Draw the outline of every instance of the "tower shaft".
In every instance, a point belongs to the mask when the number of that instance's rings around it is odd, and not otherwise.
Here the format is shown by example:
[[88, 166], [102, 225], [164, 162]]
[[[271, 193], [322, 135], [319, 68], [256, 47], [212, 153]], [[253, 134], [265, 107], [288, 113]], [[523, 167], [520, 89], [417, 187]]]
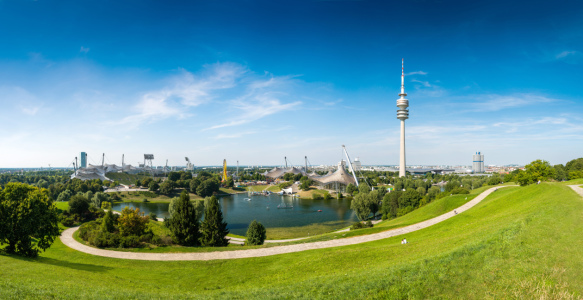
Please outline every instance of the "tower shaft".
[[405, 121], [401, 119], [401, 123], [400, 144], [400, 160], [399, 177], [403, 177], [406, 176], [406, 168], [405, 147]]

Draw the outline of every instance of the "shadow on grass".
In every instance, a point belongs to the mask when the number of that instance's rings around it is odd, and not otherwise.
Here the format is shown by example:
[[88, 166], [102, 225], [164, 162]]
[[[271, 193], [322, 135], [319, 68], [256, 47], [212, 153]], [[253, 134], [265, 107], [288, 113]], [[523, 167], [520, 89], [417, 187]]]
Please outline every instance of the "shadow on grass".
[[19, 260], [34, 263], [38, 263], [60, 267], [63, 267], [78, 270], [93, 272], [105, 272], [113, 269], [114, 268], [103, 266], [90, 264], [76, 263], [69, 262], [52, 258], [49, 258], [40, 256], [36, 258], [30, 258], [21, 256], [14, 254], [9, 254], [3, 251], [0, 251], [0, 256]]

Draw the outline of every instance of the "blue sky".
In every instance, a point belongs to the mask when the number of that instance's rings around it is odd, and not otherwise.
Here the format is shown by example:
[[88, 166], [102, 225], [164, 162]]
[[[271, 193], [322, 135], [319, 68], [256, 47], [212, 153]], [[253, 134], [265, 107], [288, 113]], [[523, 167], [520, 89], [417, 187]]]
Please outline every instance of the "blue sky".
[[583, 4], [575, 1], [289, 1], [0, 1], [0, 167], [67, 166], [80, 151], [88, 151], [90, 163], [100, 163], [101, 153], [106, 153], [106, 162], [120, 164], [123, 153], [128, 164], [143, 161], [143, 153], [155, 153], [155, 164], [183, 165], [186, 155], [197, 165], [220, 165], [225, 158], [232, 165], [282, 165], [284, 155], [294, 164], [302, 164], [305, 155], [313, 165], [334, 164], [342, 158], [341, 145], [345, 144], [352, 158], [359, 157], [364, 164], [397, 165], [400, 123], [396, 118], [396, 101], [400, 87], [401, 58], [405, 59], [405, 87], [410, 103], [410, 118], [407, 122], [407, 164], [470, 164], [473, 152], [484, 152], [486, 164], [525, 164], [539, 157], [555, 164], [583, 156]]

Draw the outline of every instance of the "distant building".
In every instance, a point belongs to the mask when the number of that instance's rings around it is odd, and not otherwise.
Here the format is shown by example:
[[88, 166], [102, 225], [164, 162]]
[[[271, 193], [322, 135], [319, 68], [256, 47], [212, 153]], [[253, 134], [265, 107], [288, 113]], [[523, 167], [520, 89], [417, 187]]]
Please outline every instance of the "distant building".
[[354, 171], [360, 171], [362, 167], [361, 160], [360, 162], [359, 157], [357, 157], [352, 164], [352, 165], [354, 169]]
[[86, 168], [87, 166], [87, 156], [86, 152], [81, 152], [81, 163], [80, 167], [82, 168]]
[[484, 155], [479, 152], [475, 152], [477, 153], [473, 155], [473, 166], [472, 171], [473, 169], [474, 173], [483, 173], [485, 172], [484, 161]]

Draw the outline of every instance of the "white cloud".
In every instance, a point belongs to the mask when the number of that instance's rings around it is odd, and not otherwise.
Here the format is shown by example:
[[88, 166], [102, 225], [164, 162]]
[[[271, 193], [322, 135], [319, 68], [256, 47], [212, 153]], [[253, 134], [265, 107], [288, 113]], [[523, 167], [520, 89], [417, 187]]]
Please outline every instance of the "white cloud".
[[416, 71], [412, 72], [406, 73], [403, 75], [407, 76], [412, 75], [426, 75], [429, 73], [422, 71]]
[[425, 87], [432, 87], [432, 85], [427, 81], [422, 81], [414, 79], [412, 79], [411, 82], [414, 82], [422, 84]]
[[217, 135], [214, 139], [229, 139], [240, 138], [246, 135], [254, 134], [256, 132], [252, 131], [248, 131], [250, 132], [244, 132], [229, 134], [221, 134]]
[[135, 113], [122, 119], [114, 124], [126, 124], [136, 128], [144, 122], [155, 121], [172, 117], [184, 118], [189, 116], [188, 107], [195, 107], [203, 104], [209, 102], [216, 97], [215, 92], [236, 87], [236, 82], [247, 70], [239, 65], [228, 63], [205, 66], [205, 70], [197, 75], [191, 73], [183, 70], [180, 75], [172, 78], [170, 87], [155, 91], [145, 93], [134, 107]]
[[577, 51], [564, 51], [556, 55], [556, 58], [559, 59], [567, 57], [568, 56], [577, 55], [580, 53]]
[[83, 46], [80, 47], [80, 52], [83, 53], [88, 53], [90, 50], [90, 48], [87, 48]]
[[27, 107], [21, 106], [21, 111], [25, 114], [32, 116], [36, 115], [40, 109], [42, 107], [40, 106], [25, 106]]
[[546, 96], [534, 94], [524, 94], [502, 95], [493, 94], [491, 95], [482, 95], [475, 97], [476, 102], [463, 104], [471, 107], [472, 108], [466, 111], [489, 112], [498, 111], [509, 108], [514, 108], [527, 106], [537, 104], [554, 102], [559, 100], [546, 97]]
[[302, 101], [293, 101], [292, 97], [288, 92], [294, 84], [293, 80], [289, 77], [270, 77], [272, 78], [254, 80], [247, 85], [245, 94], [237, 99], [229, 101], [229, 105], [239, 111], [233, 121], [212, 126], [203, 130], [209, 130], [240, 125], [246, 124], [277, 113], [293, 109], [300, 105]]

